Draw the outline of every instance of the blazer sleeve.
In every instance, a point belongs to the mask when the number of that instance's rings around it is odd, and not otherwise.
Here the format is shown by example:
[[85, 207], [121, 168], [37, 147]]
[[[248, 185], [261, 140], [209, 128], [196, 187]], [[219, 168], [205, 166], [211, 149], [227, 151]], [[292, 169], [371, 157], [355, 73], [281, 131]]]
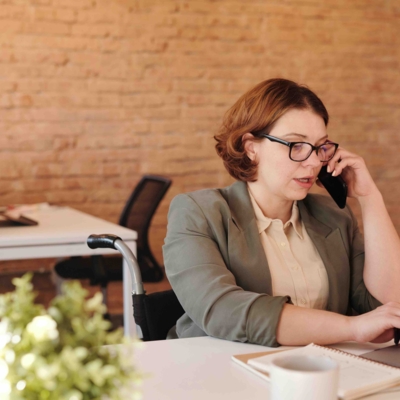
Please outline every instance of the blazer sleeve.
[[364, 245], [364, 239], [362, 234], [359, 229], [357, 220], [349, 207], [347, 207], [351, 215], [352, 221], [352, 242], [350, 259], [351, 263], [351, 293], [350, 300], [351, 306], [357, 313], [362, 314], [373, 310], [382, 304], [376, 298], [371, 295], [365, 285], [363, 275], [365, 258]]
[[207, 335], [234, 341], [247, 342], [269, 346], [278, 346], [276, 339], [276, 331], [283, 305], [290, 300], [289, 297], [281, 297], [247, 291], [237, 286], [234, 275], [229, 271], [219, 248], [219, 244], [215, 232], [215, 226], [208, 221], [201, 208], [190, 195], [179, 195], [173, 199], [168, 216], [168, 225], [167, 234], [163, 248], [164, 261], [168, 278], [176, 294], [186, 313], [178, 323], [178, 336], [185, 336], [185, 329], [197, 331], [190, 324], [194, 324]]

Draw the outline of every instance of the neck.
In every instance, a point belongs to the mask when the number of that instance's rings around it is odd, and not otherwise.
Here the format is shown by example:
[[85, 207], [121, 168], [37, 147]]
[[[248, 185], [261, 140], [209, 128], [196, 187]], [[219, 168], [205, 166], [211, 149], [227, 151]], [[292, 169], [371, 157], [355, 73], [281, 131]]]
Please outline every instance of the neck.
[[289, 200], [283, 199], [273, 195], [255, 182], [248, 182], [248, 186], [255, 200], [265, 216], [272, 219], [280, 219], [284, 224], [291, 218], [293, 204], [293, 200]]

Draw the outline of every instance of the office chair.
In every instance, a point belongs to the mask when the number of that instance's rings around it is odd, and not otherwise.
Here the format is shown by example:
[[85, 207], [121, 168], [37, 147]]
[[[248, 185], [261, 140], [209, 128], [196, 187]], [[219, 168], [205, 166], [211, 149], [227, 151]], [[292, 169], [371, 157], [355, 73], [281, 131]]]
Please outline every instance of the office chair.
[[118, 237], [114, 235], [106, 234], [104, 235], [91, 235], [87, 240], [88, 246], [93, 249], [100, 248], [110, 248], [119, 250], [127, 262], [132, 284], [132, 297], [133, 313], [139, 336], [143, 341], [161, 340], [166, 339], [168, 332], [176, 323], [176, 321], [185, 313], [173, 290], [158, 292], [147, 295], [144, 290], [142, 281], [140, 268], [136, 258], [128, 246]]
[[[126, 204], [120, 217], [119, 224], [136, 231], [138, 235], [137, 244], [138, 261], [144, 282], [156, 282], [162, 280], [163, 274], [162, 268], [158, 263], [153, 254], [150, 248], [148, 240], [148, 232], [152, 218], [161, 201], [168, 190], [172, 182], [169, 178], [152, 175], [144, 175], [133, 191]], [[89, 258], [77, 257], [72, 257], [57, 263], [54, 268], [58, 276], [65, 279], [90, 279], [90, 285], [100, 285], [103, 295], [104, 303], [107, 303], [107, 286], [110, 281], [122, 281], [122, 259], [119, 257], [105, 257], [97, 255]]]
[[175, 325], [177, 321], [184, 313], [183, 309], [173, 290], [170, 290], [148, 294], [132, 294], [134, 317], [136, 325], [140, 327], [141, 335], [141, 339], [144, 341], [163, 340], [167, 338], [167, 335], [170, 329]]
[[138, 262], [141, 270], [142, 280], [145, 282], [156, 282], [162, 280], [163, 276], [163, 272], [161, 267], [155, 258], [150, 248], [148, 240], [148, 233], [152, 218], [161, 201], [168, 190], [172, 182], [169, 178], [152, 175], [145, 175], [138, 184], [126, 204], [119, 220], [120, 225], [136, 231], [138, 235], [137, 246]]

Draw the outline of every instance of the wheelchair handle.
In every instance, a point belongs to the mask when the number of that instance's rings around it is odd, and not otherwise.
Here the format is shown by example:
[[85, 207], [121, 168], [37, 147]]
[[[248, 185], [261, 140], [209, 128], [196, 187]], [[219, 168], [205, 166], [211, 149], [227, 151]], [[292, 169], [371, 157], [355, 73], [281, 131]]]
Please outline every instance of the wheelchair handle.
[[108, 248], [115, 249], [116, 251], [115, 242], [117, 240], [121, 240], [121, 238], [115, 235], [109, 234], [105, 234], [97, 235], [93, 234], [88, 237], [87, 241], [87, 245], [92, 249], [103, 248]]
[[117, 250], [121, 253], [128, 266], [129, 272], [131, 277], [132, 287], [132, 294], [144, 294], [145, 292], [143, 286], [140, 269], [137, 260], [135, 256], [129, 247], [125, 244], [121, 238], [115, 235], [109, 234], [105, 234], [97, 235], [93, 234], [88, 237], [87, 241], [87, 245], [92, 249], [103, 248], [109, 248]]

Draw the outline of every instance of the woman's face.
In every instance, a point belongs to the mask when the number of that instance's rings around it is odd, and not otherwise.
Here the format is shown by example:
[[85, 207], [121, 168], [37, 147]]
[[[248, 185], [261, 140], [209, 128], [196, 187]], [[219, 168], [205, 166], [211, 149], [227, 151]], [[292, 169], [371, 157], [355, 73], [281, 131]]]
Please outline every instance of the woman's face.
[[[262, 185], [262, 189], [266, 195], [271, 195], [283, 200], [300, 200], [306, 197], [308, 192], [314, 183], [323, 164], [320, 161], [314, 150], [307, 160], [300, 162], [292, 161], [289, 157], [289, 147], [279, 143], [272, 142], [266, 138], [258, 142], [253, 142], [248, 148], [249, 157], [257, 160], [258, 164], [257, 175], [257, 186]], [[306, 110], [292, 109], [285, 113], [275, 124], [269, 135], [282, 139], [289, 142], [308, 142], [315, 146], [321, 145], [327, 141], [327, 134], [325, 125], [323, 119], [311, 110]]]

